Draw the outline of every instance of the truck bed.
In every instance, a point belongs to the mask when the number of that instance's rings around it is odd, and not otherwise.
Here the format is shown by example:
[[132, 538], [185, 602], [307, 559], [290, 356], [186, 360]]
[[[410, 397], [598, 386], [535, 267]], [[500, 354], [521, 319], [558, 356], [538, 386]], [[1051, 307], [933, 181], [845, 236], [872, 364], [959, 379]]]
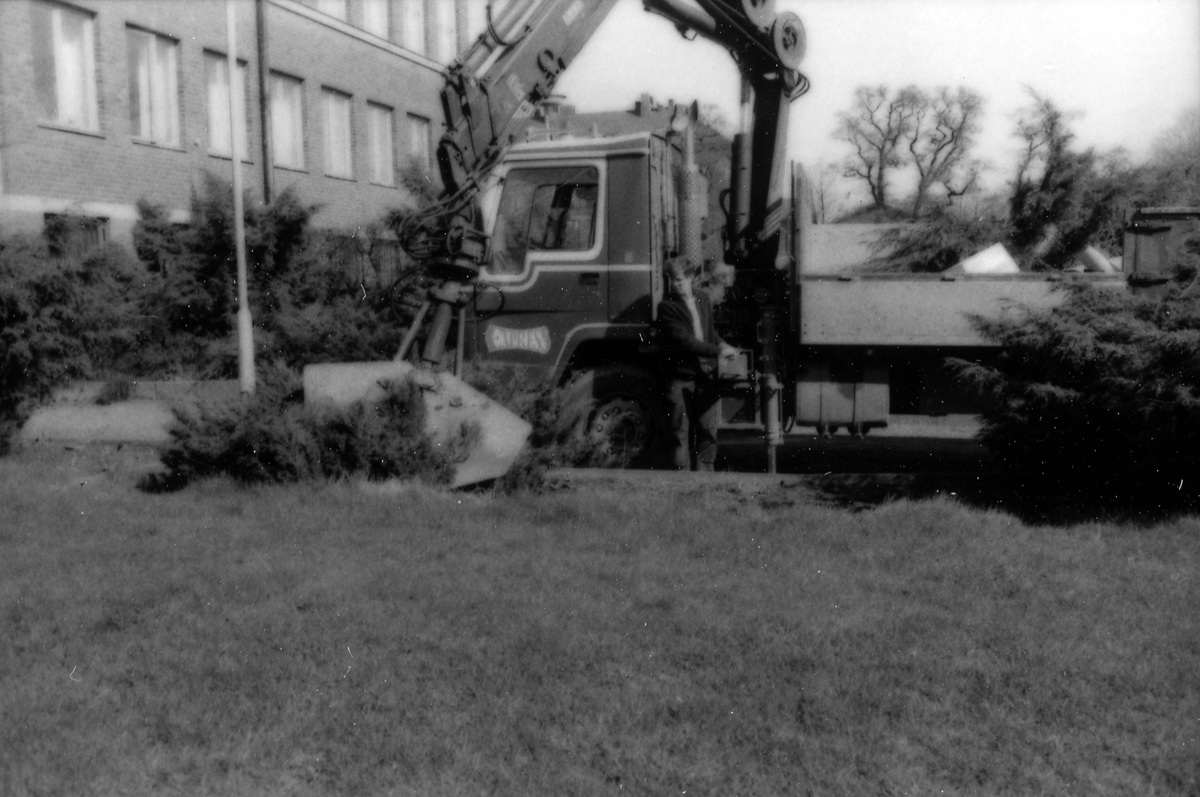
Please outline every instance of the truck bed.
[[799, 341], [804, 346], [903, 346], [976, 347], [993, 345], [978, 333], [971, 322], [972, 317], [1009, 317], [1054, 306], [1060, 302], [1064, 284], [1086, 283], [1120, 288], [1126, 283], [1123, 274], [1021, 274], [1005, 275], [876, 274], [800, 276], [798, 283]]

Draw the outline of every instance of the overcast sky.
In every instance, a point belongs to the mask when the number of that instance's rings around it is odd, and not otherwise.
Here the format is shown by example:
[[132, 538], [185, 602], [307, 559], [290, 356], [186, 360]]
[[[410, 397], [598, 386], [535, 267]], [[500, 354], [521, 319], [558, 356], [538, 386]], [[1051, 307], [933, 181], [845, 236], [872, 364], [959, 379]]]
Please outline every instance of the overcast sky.
[[[1200, 0], [793, 0], [777, 0], [777, 10], [790, 10], [802, 17], [809, 43], [802, 69], [813, 85], [809, 93], [792, 104], [790, 156], [808, 165], [841, 160], [850, 150], [832, 138], [839, 112], [849, 109], [855, 88], [861, 85], [971, 86], [987, 100], [981, 147], [1003, 178], [1011, 171], [1018, 145], [1012, 134], [1015, 113], [1030, 102], [1024, 87], [1032, 87], [1065, 110], [1082, 114], [1073, 125], [1082, 144], [1103, 150], [1123, 146], [1136, 157], [1146, 156], [1155, 137], [1174, 122], [1185, 108], [1200, 105]], [[622, 0], [557, 86], [580, 111], [626, 109], [644, 90], [658, 99], [717, 104], [731, 121], [737, 118], [738, 75], [727, 52], [706, 41], [685, 42], [666, 20], [643, 11], [641, 0]]]

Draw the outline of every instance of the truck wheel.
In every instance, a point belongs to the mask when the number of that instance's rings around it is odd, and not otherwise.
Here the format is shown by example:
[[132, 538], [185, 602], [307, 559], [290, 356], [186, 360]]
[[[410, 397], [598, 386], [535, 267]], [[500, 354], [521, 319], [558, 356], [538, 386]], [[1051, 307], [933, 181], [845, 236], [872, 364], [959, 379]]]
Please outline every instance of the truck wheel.
[[614, 365], [601, 367], [582, 372], [568, 384], [563, 416], [564, 428], [570, 429], [577, 439], [589, 441], [600, 464], [606, 467], [625, 468], [649, 467], [659, 458], [667, 426], [667, 417], [656, 379], [648, 370], [639, 367]]

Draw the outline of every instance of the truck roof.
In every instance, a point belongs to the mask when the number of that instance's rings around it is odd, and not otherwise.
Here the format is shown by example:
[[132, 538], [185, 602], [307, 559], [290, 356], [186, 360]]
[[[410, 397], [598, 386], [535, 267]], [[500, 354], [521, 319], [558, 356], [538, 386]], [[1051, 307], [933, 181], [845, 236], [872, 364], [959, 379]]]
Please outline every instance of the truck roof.
[[538, 158], [571, 158], [589, 155], [639, 154], [649, 151], [652, 139], [659, 136], [648, 131], [618, 136], [581, 136], [569, 134], [550, 139], [514, 144], [504, 158], [510, 161]]

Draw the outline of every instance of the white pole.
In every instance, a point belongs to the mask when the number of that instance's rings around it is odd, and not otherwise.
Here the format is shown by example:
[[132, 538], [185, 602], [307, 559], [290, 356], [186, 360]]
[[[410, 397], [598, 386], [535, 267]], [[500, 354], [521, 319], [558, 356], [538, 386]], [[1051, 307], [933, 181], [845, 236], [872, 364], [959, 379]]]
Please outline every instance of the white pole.
[[245, 245], [244, 210], [241, 163], [244, 154], [241, 150], [238, 132], [244, 128], [243, 111], [238, 102], [234, 84], [237, 79], [236, 38], [236, 23], [234, 9], [234, 0], [226, 0], [227, 56], [228, 89], [233, 179], [233, 215], [237, 265], [238, 301], [237, 323], [238, 327], [239, 379], [241, 392], [245, 395], [253, 395], [255, 391], [255, 369], [252, 319], [248, 299], [248, 280]]

